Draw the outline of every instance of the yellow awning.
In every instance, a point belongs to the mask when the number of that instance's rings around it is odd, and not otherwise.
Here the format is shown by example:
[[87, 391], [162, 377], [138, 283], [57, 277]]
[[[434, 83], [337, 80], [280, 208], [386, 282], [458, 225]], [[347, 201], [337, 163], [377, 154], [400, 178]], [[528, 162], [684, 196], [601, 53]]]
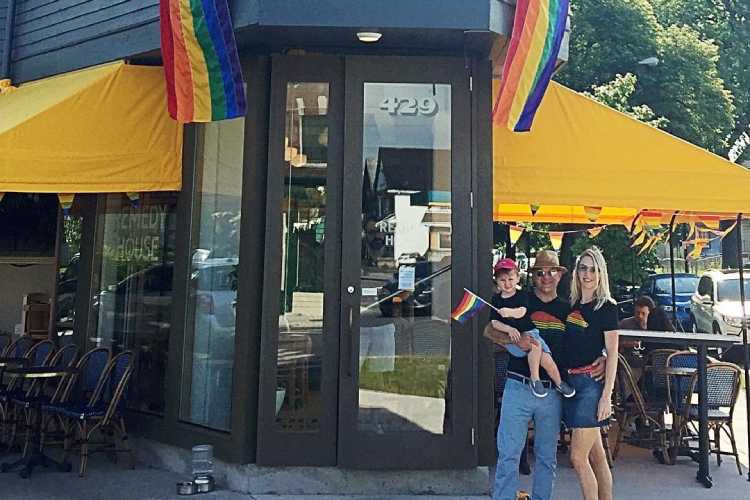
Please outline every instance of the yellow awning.
[[0, 97], [0, 192], [73, 193], [172, 191], [181, 189], [182, 126], [170, 118], [167, 111], [162, 67], [132, 66], [118, 62], [24, 84]]
[[[750, 173], [745, 168], [643, 123], [552, 81], [538, 111], [531, 132], [513, 133], [501, 127], [493, 127], [493, 161], [494, 219], [510, 221], [569, 222], [591, 223], [584, 213], [584, 206], [603, 207], [601, 214], [593, 223], [605, 224], [624, 219], [625, 223], [642, 210], [649, 210], [666, 222], [676, 210], [686, 215], [681, 219], [721, 217], [730, 218], [740, 212], [750, 214]], [[530, 204], [539, 205], [536, 215], [531, 215]]]

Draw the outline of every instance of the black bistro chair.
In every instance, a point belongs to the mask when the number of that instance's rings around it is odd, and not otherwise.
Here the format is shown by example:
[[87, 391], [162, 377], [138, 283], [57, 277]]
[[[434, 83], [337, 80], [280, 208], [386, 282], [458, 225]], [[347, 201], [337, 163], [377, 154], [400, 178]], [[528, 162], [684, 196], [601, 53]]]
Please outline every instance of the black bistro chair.
[[[726, 455], [734, 456], [739, 474], [743, 474], [736, 444], [734, 431], [732, 426], [734, 410], [740, 387], [740, 368], [734, 364], [722, 362], [712, 362], [707, 365], [706, 370], [708, 420], [709, 438], [713, 434], [713, 438], [708, 439], [711, 446], [710, 452], [716, 455], [717, 465], [721, 466], [721, 456]], [[686, 398], [681, 406], [680, 422], [677, 432], [677, 442], [682, 444], [682, 440], [688, 440], [694, 435], [698, 425], [699, 415], [699, 407]], [[722, 429], [728, 438], [732, 447], [732, 452], [722, 451], [720, 442]], [[689, 394], [695, 391], [697, 384], [697, 373], [689, 381]]]
[[[49, 405], [45, 411], [59, 415], [66, 421], [65, 427], [67, 431], [65, 453], [69, 453], [71, 437], [79, 447], [80, 455], [79, 476], [84, 477], [89, 455], [94, 452], [126, 453], [130, 455], [131, 467], [134, 467], [134, 458], [129, 443], [124, 418], [124, 409], [128, 384], [133, 371], [133, 351], [124, 351], [111, 359], [104, 370], [94, 392], [87, 402], [75, 401], [58, 405]], [[91, 439], [97, 432], [104, 437], [109, 433], [116, 434], [122, 444], [122, 449], [115, 443], [95, 442]], [[100, 445], [94, 449], [91, 445]]]

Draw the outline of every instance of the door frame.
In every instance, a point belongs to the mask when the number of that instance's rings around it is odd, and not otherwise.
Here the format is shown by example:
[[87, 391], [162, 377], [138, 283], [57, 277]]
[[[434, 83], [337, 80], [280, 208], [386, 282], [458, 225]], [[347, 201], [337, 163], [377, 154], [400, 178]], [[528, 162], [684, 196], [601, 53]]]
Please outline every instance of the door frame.
[[[257, 464], [262, 465], [336, 465], [339, 349], [340, 309], [339, 290], [341, 261], [341, 202], [344, 132], [344, 75], [343, 58], [335, 56], [286, 56], [278, 55], [271, 58], [271, 91], [270, 102], [265, 247], [265, 261], [263, 281], [263, 294], [257, 438]], [[321, 410], [319, 431], [314, 433], [280, 433], [275, 427], [275, 394], [277, 375], [278, 334], [279, 320], [279, 289], [281, 277], [282, 246], [281, 242], [282, 226], [279, 208], [282, 202], [283, 176], [275, 175], [277, 165], [283, 164], [287, 82], [329, 82], [328, 114], [329, 118], [327, 180], [325, 267], [324, 332], [321, 365]]]
[[[339, 415], [338, 464], [345, 467], [375, 469], [405, 469], [468, 468], [476, 465], [478, 459], [476, 433], [476, 344], [471, 321], [464, 326], [452, 322], [451, 369], [453, 376], [451, 406], [463, 411], [452, 411], [453, 425], [451, 434], [441, 435], [409, 431], [380, 434], [357, 431], [358, 395], [357, 379], [359, 344], [359, 325], [360, 285], [361, 259], [343, 260], [341, 290], [341, 362], [339, 376]], [[472, 190], [472, 165], [470, 76], [462, 57], [348, 56], [346, 60], [346, 111], [344, 119], [346, 135], [344, 150], [344, 207], [361, 207], [364, 83], [451, 83], [451, 155], [452, 241], [464, 242], [452, 251], [452, 303], [457, 303], [463, 292], [463, 287], [471, 287], [474, 275], [472, 263], [474, 259], [472, 209], [469, 201]], [[359, 210], [343, 210], [342, 255], [359, 255], [361, 242], [361, 214]], [[346, 288], [356, 283], [354, 293], [349, 293]], [[410, 453], [396, 453], [397, 450], [414, 450]]]

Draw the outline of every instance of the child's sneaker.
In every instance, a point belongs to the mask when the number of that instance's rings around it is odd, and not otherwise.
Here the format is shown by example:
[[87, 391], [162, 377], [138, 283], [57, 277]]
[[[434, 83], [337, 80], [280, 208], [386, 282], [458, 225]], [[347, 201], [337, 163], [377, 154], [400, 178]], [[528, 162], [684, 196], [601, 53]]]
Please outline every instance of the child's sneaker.
[[547, 396], [548, 393], [541, 380], [537, 380], [535, 381], [531, 381], [530, 387], [533, 395], [539, 398], [543, 398]]
[[559, 386], [557, 386], [557, 390], [564, 396], [562, 397], [569, 398], [575, 396], [576, 392], [576, 390], [571, 386], [564, 381], [563, 380]]

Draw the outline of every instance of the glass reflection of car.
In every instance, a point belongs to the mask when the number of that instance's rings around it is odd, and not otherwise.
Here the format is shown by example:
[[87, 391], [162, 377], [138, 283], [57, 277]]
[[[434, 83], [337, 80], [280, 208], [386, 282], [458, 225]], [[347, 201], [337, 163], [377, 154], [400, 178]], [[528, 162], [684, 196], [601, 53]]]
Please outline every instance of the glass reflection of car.
[[[692, 274], [686, 273], [675, 273], [675, 297], [676, 313], [677, 321], [681, 324], [674, 327], [682, 326], [682, 331], [689, 331], [692, 327], [692, 322], [690, 308], [691, 297], [697, 288], [698, 282], [698, 277]], [[661, 306], [671, 319], [672, 314], [672, 281], [671, 274], [667, 273], [661, 274], [654, 274], [646, 278], [643, 282], [640, 289], [639, 294], [650, 297], [659, 306]]]
[[415, 268], [414, 285], [414, 290], [399, 290], [399, 272], [394, 272], [392, 278], [384, 285], [378, 289], [379, 308], [383, 316], [393, 316], [393, 298], [397, 296], [402, 299], [403, 303], [414, 316], [430, 316], [432, 312], [432, 295], [434, 278], [450, 269], [450, 266], [444, 267], [437, 272], [433, 270], [433, 262], [419, 261], [412, 264]]
[[[193, 265], [194, 269], [190, 277], [191, 293], [195, 294], [195, 334], [196, 344], [196, 352], [210, 352], [213, 359], [222, 358], [230, 359], [233, 347], [236, 318], [235, 310], [236, 302], [237, 276], [236, 267], [239, 260], [235, 258], [208, 259]], [[222, 356], [222, 352], [227, 355]]]
[[[742, 303], [740, 299], [739, 273], [735, 271], [709, 271], [701, 277], [696, 290], [691, 299], [691, 311], [695, 331], [710, 333], [732, 335], [740, 335], [742, 323]], [[744, 285], [746, 311], [750, 313], [750, 280], [746, 280]]]

